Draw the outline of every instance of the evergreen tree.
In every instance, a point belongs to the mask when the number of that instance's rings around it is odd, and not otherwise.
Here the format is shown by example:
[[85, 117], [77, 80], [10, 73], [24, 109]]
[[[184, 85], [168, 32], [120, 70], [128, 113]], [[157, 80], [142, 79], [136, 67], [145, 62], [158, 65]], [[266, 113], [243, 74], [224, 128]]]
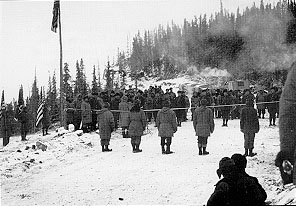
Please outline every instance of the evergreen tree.
[[21, 85], [19, 90], [18, 105], [19, 106], [24, 105], [23, 89], [23, 86]]
[[71, 77], [68, 63], [64, 63], [63, 81], [64, 86], [64, 90], [66, 98], [67, 99], [73, 99], [74, 96], [72, 87], [70, 83], [71, 81]]
[[5, 104], [4, 94], [4, 90], [2, 90], [1, 103], [1, 108], [3, 104]]
[[95, 74], [96, 69], [94, 64], [93, 69], [93, 76], [92, 85], [91, 92], [94, 93], [98, 93], [99, 91], [97, 80], [96, 73]]

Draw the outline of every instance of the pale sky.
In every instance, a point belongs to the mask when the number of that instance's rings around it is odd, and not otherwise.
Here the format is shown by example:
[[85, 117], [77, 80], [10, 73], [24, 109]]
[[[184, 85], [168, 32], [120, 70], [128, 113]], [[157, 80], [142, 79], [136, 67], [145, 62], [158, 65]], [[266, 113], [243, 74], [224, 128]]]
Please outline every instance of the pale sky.
[[[71, 71], [72, 78], [75, 78], [75, 66], [76, 60], [83, 58], [86, 69], [87, 79], [90, 83], [93, 66], [99, 64], [102, 71], [105, 67], [108, 55], [111, 61], [117, 53], [117, 48], [123, 50], [127, 50], [127, 36], [132, 42], [132, 37], [136, 34], [138, 30], [142, 31], [145, 29], [152, 30], [158, 27], [159, 24], [164, 24], [164, 26], [172, 20], [180, 26], [185, 18], [189, 20], [204, 13], [208, 15], [219, 11], [220, 7], [220, 0], [141, 0], [129, 1], [125, 0], [117, 1], [73, 1], [61, 0], [61, 13], [63, 48], [63, 62], [67, 62]], [[38, 87], [44, 86], [47, 91], [48, 74], [52, 75], [55, 69], [58, 80], [59, 78], [59, 34], [51, 31], [52, 12], [54, 0], [50, 1], [0, 1], [0, 13], [1, 17], [0, 26], [0, 91], [5, 90], [5, 100], [7, 103], [18, 98], [18, 91], [21, 84], [23, 85], [25, 99], [29, 94], [34, 79], [35, 67], [37, 72]], [[259, 5], [260, 0], [222, 0], [224, 8], [235, 13], [238, 6], [241, 10], [251, 6], [254, 2]], [[274, 2], [266, 0], [263, 2]]]

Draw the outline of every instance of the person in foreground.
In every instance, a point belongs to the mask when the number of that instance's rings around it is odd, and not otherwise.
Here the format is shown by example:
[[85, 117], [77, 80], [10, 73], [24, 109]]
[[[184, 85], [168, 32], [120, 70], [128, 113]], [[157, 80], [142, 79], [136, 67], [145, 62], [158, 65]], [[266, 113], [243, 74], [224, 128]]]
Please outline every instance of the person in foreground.
[[[256, 182], [254, 178], [247, 175], [244, 171], [244, 162], [242, 165], [239, 159], [236, 154], [233, 158], [225, 157], [222, 158], [219, 163], [219, 169], [217, 170], [217, 174], [219, 178], [222, 176], [224, 177], [220, 180], [218, 182], [213, 193], [208, 200], [207, 203], [208, 206], [215, 205], [263, 205], [266, 198], [266, 194], [263, 188]], [[243, 157], [242, 155], [239, 157]]]
[[249, 196], [247, 198], [243, 198], [246, 203], [246, 205], [264, 205], [267, 197], [267, 195], [264, 189], [260, 184], [257, 178], [250, 175], [246, 173], [245, 169], [247, 165], [247, 161], [246, 156], [236, 153], [231, 156], [231, 158], [234, 162], [238, 173], [238, 187], [241, 188], [247, 188], [246, 192]]

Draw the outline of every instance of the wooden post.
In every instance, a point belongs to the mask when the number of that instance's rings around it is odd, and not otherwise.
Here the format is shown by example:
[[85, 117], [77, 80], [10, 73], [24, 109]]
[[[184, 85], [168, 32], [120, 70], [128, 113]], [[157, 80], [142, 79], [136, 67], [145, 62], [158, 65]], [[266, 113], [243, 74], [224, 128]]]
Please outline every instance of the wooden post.
[[64, 94], [63, 77], [63, 58], [62, 45], [62, 41], [61, 24], [61, 14], [60, 9], [61, 5], [60, 3], [58, 10], [58, 20], [59, 26], [58, 24], [59, 30], [59, 35], [60, 53], [60, 122], [61, 126], [64, 126]]

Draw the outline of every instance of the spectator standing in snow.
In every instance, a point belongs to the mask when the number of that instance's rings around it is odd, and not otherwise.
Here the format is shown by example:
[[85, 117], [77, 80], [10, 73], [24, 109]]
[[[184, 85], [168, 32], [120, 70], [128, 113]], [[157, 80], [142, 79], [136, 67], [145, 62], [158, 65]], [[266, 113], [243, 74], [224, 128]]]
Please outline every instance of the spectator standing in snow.
[[277, 108], [277, 104], [273, 101], [277, 101], [279, 100], [278, 96], [275, 92], [275, 88], [273, 88], [275, 87], [271, 88], [270, 92], [268, 93], [266, 101], [268, 102], [272, 102], [274, 103], [267, 103], [267, 107], [269, 115], [269, 122], [270, 122], [269, 126], [275, 126], [276, 116]]
[[214, 128], [214, 119], [212, 110], [206, 107], [208, 103], [206, 99], [202, 99], [201, 102], [201, 106], [197, 108], [194, 112], [193, 119], [193, 126], [196, 133], [196, 136], [198, 136], [198, 141], [199, 155], [206, 155], [210, 153], [206, 151], [208, 137], [209, 137], [212, 132], [213, 134]]
[[[296, 172], [295, 168], [296, 162], [296, 61], [292, 65], [291, 71], [289, 73], [283, 90], [281, 95], [279, 107], [279, 123], [280, 145], [280, 151], [276, 159], [276, 164], [280, 169], [281, 174], [284, 184], [292, 183], [296, 186]], [[294, 167], [294, 169], [291, 168]]]
[[50, 119], [48, 106], [49, 105], [45, 104], [43, 106], [43, 111], [42, 126], [42, 130], [43, 136], [47, 135], [48, 133], [48, 129], [50, 125]]
[[109, 111], [109, 103], [105, 102], [102, 110], [99, 111], [97, 117], [97, 121], [99, 129], [99, 133], [101, 140], [102, 152], [109, 152], [113, 150], [108, 148], [109, 145], [111, 137], [111, 133], [114, 131], [115, 126], [113, 114]]
[[91, 107], [89, 103], [89, 97], [87, 96], [86, 95], [83, 99], [82, 103], [81, 104], [81, 113], [82, 129], [84, 133], [89, 132], [90, 130], [91, 125], [92, 121], [92, 118]]
[[256, 177], [251, 176], [246, 173], [245, 169], [247, 165], [247, 161], [246, 157], [240, 154], [233, 154], [230, 158], [234, 161], [238, 174], [238, 180], [237, 185], [238, 189], [243, 190], [241, 189], [245, 190], [243, 193], [244, 195], [241, 200], [242, 204], [247, 205], [264, 205], [267, 197], [267, 195], [265, 191], [261, 185]]
[[[156, 120], [156, 125], [158, 129], [158, 136], [162, 137], [161, 138], [161, 144], [162, 154], [169, 154], [173, 153], [170, 149], [171, 144], [172, 142], [172, 138], [174, 134], [177, 130], [177, 124], [175, 112], [173, 112], [170, 108], [170, 103], [169, 101], [165, 101], [163, 104], [163, 108], [158, 112]], [[165, 146], [166, 144], [166, 148], [165, 150]]]
[[27, 141], [26, 137], [28, 130], [28, 116], [26, 106], [22, 105], [21, 105], [19, 109], [20, 110], [18, 115], [18, 119], [21, 124], [21, 140], [23, 141]]
[[9, 143], [10, 133], [10, 128], [8, 118], [7, 112], [6, 105], [2, 105], [0, 112], [0, 132], [1, 136], [3, 139], [3, 146], [5, 146]]
[[259, 132], [259, 123], [256, 109], [254, 108], [253, 101], [251, 100], [247, 100], [246, 103], [246, 107], [241, 110], [240, 123], [240, 129], [244, 134], [244, 140], [245, 156], [253, 156], [257, 154], [255, 153], [253, 153], [254, 145], [255, 134]]
[[265, 102], [265, 95], [263, 90], [261, 90], [263, 89], [259, 90], [257, 95], [256, 98], [256, 103], [259, 103], [261, 104], [257, 104], [258, 118], [260, 118], [264, 119], [265, 117], [264, 118], [265, 112], [265, 106], [266, 108], [265, 104], [263, 104], [259, 102]]
[[[176, 98], [176, 107], [179, 108], [186, 108], [186, 102], [185, 95], [181, 94], [184, 92], [182, 91], [178, 91], [178, 96]], [[184, 118], [186, 115], [186, 110], [184, 109], [177, 109], [176, 111], [175, 109], [177, 119], [177, 123], [180, 128], [181, 126], [181, 122], [185, 120]]]
[[144, 112], [141, 108], [141, 104], [140, 100], [135, 100], [134, 106], [131, 109], [128, 116], [128, 133], [131, 138], [131, 142], [132, 148], [134, 153], [142, 152], [143, 151], [139, 148], [140, 146], [141, 140], [141, 136], [142, 136], [144, 131], [146, 128], [147, 122], [146, 117]]
[[119, 110], [126, 111], [124, 112], [120, 112], [119, 121], [119, 125], [122, 129], [122, 132], [123, 138], [128, 138], [128, 118], [129, 114], [130, 106], [127, 101], [128, 101], [128, 97], [127, 96], [123, 96], [121, 99], [121, 102], [119, 104]]
[[[230, 113], [232, 106], [224, 106], [222, 107], [221, 108], [221, 112], [223, 120], [223, 126], [222, 124], [223, 128], [225, 125], [226, 127], [228, 126], [228, 122]], [[221, 98], [221, 105], [231, 105], [233, 103], [232, 98], [229, 94], [227, 90], [225, 89], [223, 92], [223, 94]]]

